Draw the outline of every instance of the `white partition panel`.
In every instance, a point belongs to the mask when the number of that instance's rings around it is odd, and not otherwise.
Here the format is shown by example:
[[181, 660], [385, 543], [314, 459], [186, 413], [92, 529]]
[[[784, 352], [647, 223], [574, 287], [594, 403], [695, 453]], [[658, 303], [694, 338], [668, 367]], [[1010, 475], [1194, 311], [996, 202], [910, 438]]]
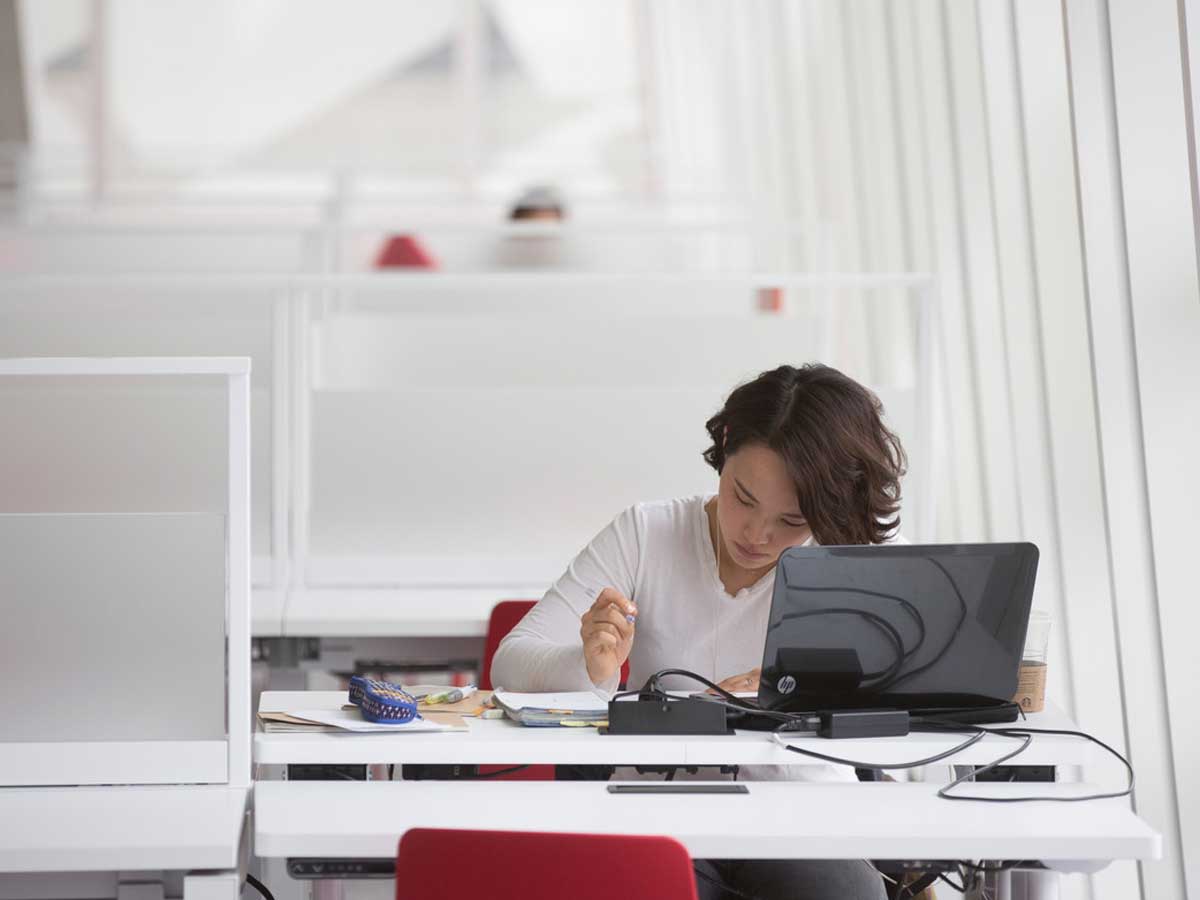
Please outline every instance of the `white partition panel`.
[[0, 514], [0, 600], [4, 621], [0, 646], [6, 677], [0, 680], [0, 721], [4, 721], [4, 742], [182, 741], [213, 742], [220, 746], [219, 767], [203, 780], [224, 781], [225, 699], [225, 564], [226, 518], [223, 514]]
[[[381, 605], [400, 587], [410, 596], [436, 585], [447, 608], [447, 633], [462, 634], [454, 597], [492, 598], [536, 593], [595, 532], [631, 502], [712, 490], [716, 476], [700, 458], [709, 441], [703, 426], [735, 385], [777, 365], [825, 361], [876, 389], [911, 458], [903, 496], [902, 532], [912, 540], [930, 539], [934, 513], [931, 497], [933, 294], [930, 279], [919, 275], [805, 275], [784, 272], [737, 276], [567, 273], [393, 274], [350, 277], [32, 276], [7, 279], [0, 299], [0, 355], [244, 353], [254, 359], [252, 456], [255, 635], [345, 633], [352, 623], [332, 624], [341, 605], [374, 590]], [[56, 447], [64, 478], [11, 485], [13, 510], [172, 511], [232, 475], [222, 467], [215, 437], [199, 424], [221, 400], [193, 392], [162, 392], [135, 399], [107, 389], [104, 408], [62, 388], [25, 402], [92, 425], [88, 443]], [[889, 382], [873, 381], [868, 332], [852, 323], [887, 306], [913, 325], [895, 338], [910, 362]], [[9, 452], [37, 461], [45, 438], [35, 427], [14, 436]], [[297, 597], [327, 625], [288, 626]], [[154, 474], [169, 463], [187, 474], [172, 482]], [[72, 503], [55, 506], [55, 490], [76, 490]], [[127, 454], [127, 433], [137, 433], [143, 448]]]
[[[0, 450], [0, 652], [4, 675], [0, 684], [0, 779], [10, 785], [153, 783], [249, 783], [249, 360], [195, 359], [36, 358], [0, 360], [0, 412], [7, 438]], [[181, 424], [191, 452], [176, 452]]]
[[356, 224], [329, 232], [338, 271], [357, 272], [371, 269], [387, 239], [400, 234], [412, 236], [437, 264], [437, 268], [450, 272], [523, 271], [729, 273], [780, 268], [784, 260], [770, 249], [782, 239], [817, 241], [824, 231], [822, 226], [780, 221], [744, 219], [706, 221], [696, 217], [659, 224], [619, 221], [611, 222], [525, 223], [454, 225], [424, 217], [393, 216], [385, 225]]
[[[306, 581], [311, 587], [424, 585], [440, 586], [548, 584], [582, 545], [621, 510], [636, 501], [713, 491], [716, 475], [701, 458], [710, 441], [704, 426], [733, 387], [766, 369], [821, 359], [827, 344], [826, 294], [790, 288], [784, 314], [762, 312], [749, 282], [694, 282], [652, 278], [553, 283], [421, 279], [383, 292], [346, 292], [311, 302], [311, 394], [307, 411], [311, 434]], [[879, 388], [889, 419], [919, 463], [923, 452], [914, 381]], [[918, 502], [905, 509], [905, 533], [915, 538]], [[921, 478], [909, 478], [904, 485], [912, 497]]]
[[321, 256], [316, 252], [320, 231], [292, 227], [248, 228], [227, 222], [208, 226], [183, 225], [169, 221], [157, 226], [53, 225], [0, 229], [0, 273], [77, 273], [82, 274], [148, 272], [167, 273], [191, 272], [196, 273], [234, 272], [285, 273], [318, 270]]
[[[200, 279], [30, 277], [8, 281], [0, 291], [0, 357], [205, 356], [236, 354], [252, 358], [252, 537], [255, 584], [266, 586], [282, 579], [271, 571], [285, 556], [282, 514], [274, 505], [284, 501], [272, 482], [272, 455], [276, 442], [276, 391], [286, 390], [276, 366], [281, 354], [276, 345], [275, 315], [283, 290], [278, 279], [262, 284], [247, 281], [210, 286]], [[93, 385], [84, 394], [60, 384], [25, 393], [23, 402], [56, 409], [67, 420], [91, 419], [88, 448], [59, 443], [51, 453], [86, 454], [89, 466], [63, 465], [51, 481], [61, 487], [72, 478], [78, 492], [72, 502], [90, 496], [111, 510], [178, 509], [178, 495], [165, 508], [155, 500], [156, 481], [138, 477], [143, 465], [184, 467], [188, 475], [171, 489], [222, 498], [213, 486], [225, 484], [224, 431], [205, 427], [204, 418], [224, 414], [224, 390], [170, 390], [162, 382], [157, 390], [133, 395], [126, 389]], [[36, 457], [43, 452], [40, 437], [18, 431], [9, 436], [8, 452]], [[35, 490], [38, 480], [5, 487], [6, 504]], [[130, 433], [149, 443], [136, 453], [125, 452]], [[95, 405], [97, 396], [105, 399], [103, 413]], [[90, 468], [106, 464], [104, 472]]]

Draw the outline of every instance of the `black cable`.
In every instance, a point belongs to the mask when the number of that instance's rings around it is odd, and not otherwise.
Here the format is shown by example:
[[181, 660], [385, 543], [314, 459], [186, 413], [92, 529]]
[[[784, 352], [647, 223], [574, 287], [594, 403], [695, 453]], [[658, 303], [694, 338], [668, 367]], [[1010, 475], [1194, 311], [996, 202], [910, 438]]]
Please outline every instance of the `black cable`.
[[[1123, 797], [1131, 794], [1134, 786], [1134, 772], [1128, 760], [1109, 745], [1087, 733], [1065, 729], [1009, 728], [988, 728], [929, 715], [914, 719], [912, 730], [968, 733], [970, 737], [949, 750], [920, 760], [883, 764], [852, 760], [780, 743], [789, 751], [827, 762], [876, 771], [913, 768], [938, 762], [964, 750], [991, 734], [1021, 740], [1021, 746], [941, 787], [936, 795], [943, 799], [1006, 803], [1039, 801], [1072, 802]], [[1015, 797], [987, 797], [975, 795], [949, 794], [952, 789], [982, 773], [996, 768], [1023, 752], [1032, 743], [1034, 734], [1054, 734], [1080, 737], [1097, 744], [1121, 761], [1128, 773], [1128, 784], [1123, 790], [1071, 797], [1050, 795]], [[783, 721], [775, 730], [776, 735], [784, 733], [788, 724], [807, 719], [815, 713], [788, 713], [764, 709], [739, 698], [705, 677], [683, 669], [672, 668], [657, 671], [648, 678], [640, 692], [626, 691], [613, 697], [651, 694], [667, 702], [675, 700], [657, 684], [662, 677], [675, 675], [692, 679], [718, 692], [721, 698], [705, 702], [718, 702], [739, 712], [747, 712], [770, 717]]]
[[710, 680], [691, 671], [675, 668], [667, 668], [655, 672], [648, 678], [640, 692], [629, 691], [619, 696], [650, 693], [666, 700], [674, 699], [663, 689], [659, 685], [659, 680], [665, 676], [674, 675], [686, 677], [703, 684], [717, 693], [733, 704], [746, 709], [757, 710], [758, 707], [737, 696]]
[[[892, 642], [895, 659], [888, 667], [878, 672], [864, 673], [861, 677], [864, 681], [877, 679], [884, 685], [894, 683], [888, 680], [893, 678], [903, 665], [907, 656], [899, 631], [883, 617], [873, 612], [851, 608], [830, 607], [816, 610], [808, 610], [788, 613], [781, 617], [780, 622], [816, 616], [839, 615], [853, 615], [864, 619], [879, 629]], [[876, 686], [860, 683], [859, 689], [866, 690]]]
[[[883, 764], [851, 760], [800, 748], [787, 744], [780, 744], [786, 749], [793, 752], [828, 762], [866, 769], [881, 771], [912, 768], [931, 764], [958, 753], [983, 739], [987, 733], [981, 729], [978, 733], [974, 733], [966, 740], [948, 750], [926, 758], [908, 762]], [[783, 733], [777, 728], [776, 734]]]
[[[912, 656], [923, 644], [927, 635], [924, 620], [917, 608], [909, 601], [899, 596], [870, 590], [863, 588], [846, 588], [830, 586], [799, 586], [791, 584], [787, 579], [785, 570], [784, 576], [785, 586], [788, 591], [823, 593], [847, 593], [877, 597], [894, 601], [902, 605], [913, 618], [919, 633], [918, 638], [912, 649], [904, 653], [905, 658]], [[780, 621], [790, 617], [786, 615]]]
[[[958, 800], [973, 800], [985, 802], [1008, 803], [1041, 801], [1060, 802], [1078, 802], [1125, 797], [1131, 795], [1135, 784], [1134, 772], [1128, 759], [1101, 740], [1087, 733], [1072, 730], [1027, 728], [1028, 727], [990, 729], [977, 726], [960, 726], [975, 728], [983, 732], [1024, 739], [1020, 748], [972, 772], [957, 779], [939, 790], [938, 796], [945, 799]], [[1034, 734], [1053, 734], [1080, 737], [1099, 745], [1120, 761], [1126, 768], [1129, 781], [1123, 790], [1076, 796], [1033, 795], [1020, 797], [988, 797], [968, 795], [951, 795], [945, 792], [975, 775], [993, 769], [1024, 750], [1032, 742]]]
[[657, 671], [650, 676], [639, 691], [624, 691], [613, 696], [612, 701], [631, 696], [642, 697], [650, 695], [665, 702], [672, 702], [683, 698], [673, 697], [658, 685], [659, 678], [670, 675], [675, 675], [692, 679], [719, 693], [717, 697], [704, 701], [717, 703], [736, 712], [757, 715], [783, 722], [796, 722], [814, 713], [799, 713], [765, 709], [757, 704], [736, 696], [703, 676], [687, 670], [672, 668]]
[[786, 590], [800, 592], [832, 592], [868, 595], [896, 601], [906, 608], [915, 619], [919, 633], [918, 640], [910, 650], [906, 650], [898, 630], [882, 617], [870, 611], [850, 608], [828, 607], [784, 614], [778, 621], [770, 626], [768, 631], [778, 627], [785, 621], [813, 616], [835, 614], [847, 614], [859, 616], [882, 630], [892, 642], [896, 657], [895, 661], [884, 670], [874, 673], [864, 673], [861, 677], [866, 680], [879, 679], [878, 683], [869, 685], [860, 683], [859, 690], [881, 689], [893, 683], [904, 663], [914, 654], [924, 642], [926, 635], [924, 620], [914, 605], [900, 596], [863, 589], [796, 586], [788, 580], [786, 567], [783, 574]]
[[247, 873], [246, 878], [246, 883], [255, 888], [262, 896], [266, 900], [275, 900], [274, 896], [268, 888], [258, 879], [254, 875]]
[[938, 873], [937, 879], [945, 883], [960, 894], [965, 894], [967, 889], [963, 884], [956, 883], [948, 878], [944, 873]]
[[797, 722], [802, 722], [807, 717], [815, 715], [815, 713], [793, 713], [776, 710], [765, 709], [757, 706], [749, 706], [730, 703], [722, 698], [715, 696], [711, 698], [704, 698], [703, 702], [714, 703], [740, 714], [760, 716], [778, 722], [782, 725], [793, 724]]
[[[879, 764], [838, 757], [781, 743], [784, 748], [793, 752], [828, 762], [877, 771], [912, 768], [931, 764], [951, 756], [971, 746], [990, 734], [1017, 739], [1021, 742], [1020, 746], [983, 766], [976, 768], [938, 789], [937, 796], [942, 799], [1005, 803], [1043, 801], [1064, 802], [1076, 802], [1123, 797], [1131, 794], [1134, 786], [1133, 768], [1126, 758], [1101, 740], [1083, 732], [1058, 729], [1004, 728], [991, 729], [964, 723], [926, 718], [913, 724], [912, 731], [927, 731], [968, 733], [971, 737], [947, 751], [919, 760], [893, 764]], [[996, 768], [1024, 751], [1032, 742], [1034, 735], [1041, 733], [1082, 737], [1099, 745], [1122, 762], [1128, 772], [1128, 784], [1123, 790], [1078, 796], [1040, 795], [1017, 797], [991, 797], [972, 795], [949, 794], [952, 789], [980, 774]], [[782, 729], [776, 729], [775, 735], [782, 733]]]
[[964, 598], [954, 578], [942, 564], [932, 557], [926, 557], [927, 561], [939, 569], [949, 582], [960, 605], [960, 617], [954, 629], [939, 652], [928, 662], [899, 676], [885, 687], [892, 687], [928, 669], [940, 661], [953, 643], [967, 618], [968, 608]]
[[[927, 662], [907, 672], [900, 673], [903, 662], [909, 659], [924, 642], [926, 635], [924, 619], [912, 603], [899, 596], [862, 589], [824, 589], [873, 596], [898, 602], [913, 616], [918, 626], [920, 637], [911, 651], [905, 651], [902, 642], [899, 651], [901, 655], [896, 664], [885, 670], [877, 683], [862, 688], [882, 692], [927, 670], [940, 661], [952, 645], [967, 618], [968, 608], [965, 599], [954, 578], [944, 566], [935, 559], [929, 557], [928, 562], [935, 566], [947, 579], [959, 603], [960, 612], [958, 621], [939, 651]], [[839, 608], [814, 610], [803, 613], [794, 613], [783, 617], [780, 622], [786, 619], [837, 612], [847, 612]], [[788, 579], [786, 566], [783, 572], [785, 588], [790, 591], [819, 591], [823, 589], [794, 585]], [[848, 610], [871, 621], [879, 616], [862, 610]], [[779, 627], [774, 623], [771, 628]]]
[[772, 710], [766, 710], [743, 698], [738, 697], [706, 678], [693, 672], [681, 669], [664, 669], [651, 674], [640, 691], [628, 691], [615, 695], [612, 699], [616, 700], [622, 697], [631, 696], [643, 697], [651, 696], [664, 702], [673, 702], [684, 698], [673, 697], [658, 684], [659, 678], [671, 675], [675, 675], [689, 678], [702, 684], [717, 692], [717, 696], [705, 702], [714, 702], [739, 712], [746, 712], [765, 715], [773, 718], [792, 720], [793, 714]]
[[[989, 800], [998, 799], [976, 796], [952, 795], [948, 792], [965, 781], [972, 780], [979, 774], [992, 770], [1023, 752], [1031, 743], [1033, 739], [1032, 734], [1009, 733], [997, 730], [992, 730], [972, 725], [964, 725], [957, 727], [948, 727], [927, 723], [919, 723], [912, 731], [961, 731], [973, 732], [976, 738], [981, 738], [990, 733], [1000, 734], [1006, 737], [1012, 737], [1022, 741], [1020, 746], [981, 767], [974, 768], [938, 789], [936, 796], [943, 799], [962, 800]], [[999, 798], [1006, 802], [1013, 802], [1029, 798]]]
[[1025, 860], [1015, 860], [1006, 862], [996, 866], [988, 866], [977, 864], [964, 860], [959, 860], [956, 864], [974, 873], [998, 873], [1008, 871], [1019, 867], [1031, 865], [1033, 861]]

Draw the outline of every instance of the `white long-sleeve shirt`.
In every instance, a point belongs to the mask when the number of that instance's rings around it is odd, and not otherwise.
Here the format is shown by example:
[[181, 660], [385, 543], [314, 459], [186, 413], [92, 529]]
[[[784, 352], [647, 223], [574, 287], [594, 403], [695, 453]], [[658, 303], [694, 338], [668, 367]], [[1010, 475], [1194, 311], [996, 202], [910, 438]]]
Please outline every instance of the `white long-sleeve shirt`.
[[[620, 514], [579, 553], [540, 601], [502, 641], [492, 661], [491, 683], [519, 691], [617, 690], [617, 674], [606, 684], [594, 686], [587, 673], [580, 633], [580, 618], [603, 588], [611, 586], [636, 603], [638, 612], [629, 663], [629, 688], [639, 688], [652, 673], [667, 668], [682, 668], [716, 681], [747, 672], [761, 665], [774, 578], [774, 568], [755, 583], [730, 597], [719, 578], [705, 506], [711, 496], [699, 495], [687, 498], [636, 504]], [[836, 767], [802, 765], [781, 773], [782, 767], [744, 767], [740, 777], [767, 779], [853, 780], [853, 771]], [[664, 678], [664, 687], [700, 691], [704, 685], [678, 677]], [[712, 770], [701, 775], [714, 778]]]

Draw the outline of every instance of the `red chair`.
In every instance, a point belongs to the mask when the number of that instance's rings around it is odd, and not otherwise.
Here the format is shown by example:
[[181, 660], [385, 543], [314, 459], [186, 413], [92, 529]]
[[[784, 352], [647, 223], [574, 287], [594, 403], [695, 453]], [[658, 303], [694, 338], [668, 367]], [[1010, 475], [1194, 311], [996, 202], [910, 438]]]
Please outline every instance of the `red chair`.
[[[495, 653], [502, 640], [521, 620], [537, 602], [530, 600], [506, 600], [499, 603], [492, 609], [485, 640], [485, 645], [478, 685], [481, 690], [493, 690], [490, 670]], [[531, 765], [517, 771], [497, 776], [492, 780], [520, 780], [543, 781], [555, 779], [555, 767], [551, 765]], [[512, 767], [493, 765], [479, 765], [479, 775], [487, 775]], [[628, 661], [621, 669], [621, 684], [626, 682], [628, 674]]]
[[608, 900], [697, 900], [692, 862], [685, 847], [675, 839], [663, 836], [605, 835], [434, 829], [416, 828], [404, 833], [399, 843], [397, 859], [396, 900], [465, 900], [482, 897], [491, 900]]
[[478, 686], [482, 690], [493, 690], [490, 672], [492, 661], [500, 642], [537, 602], [530, 600], [505, 600], [497, 604], [491, 612], [485, 639], [485, 645]]
[[[501, 641], [537, 602], [530, 600], [509, 600], [498, 603], [490, 614], [478, 687], [484, 690], [493, 690], [490, 674], [492, 660]], [[491, 780], [555, 781], [555, 767], [551, 765], [530, 765], [517, 771], [497, 776]], [[512, 766], [480, 765], [478, 769], [480, 775], [489, 775]]]
[[[530, 600], [506, 600], [496, 604], [491, 613], [485, 640], [485, 645], [478, 686], [481, 690], [493, 690], [490, 671], [495, 653], [501, 641], [521, 620], [537, 602]], [[627, 661], [622, 665], [620, 681], [622, 685], [627, 683], [629, 666]]]

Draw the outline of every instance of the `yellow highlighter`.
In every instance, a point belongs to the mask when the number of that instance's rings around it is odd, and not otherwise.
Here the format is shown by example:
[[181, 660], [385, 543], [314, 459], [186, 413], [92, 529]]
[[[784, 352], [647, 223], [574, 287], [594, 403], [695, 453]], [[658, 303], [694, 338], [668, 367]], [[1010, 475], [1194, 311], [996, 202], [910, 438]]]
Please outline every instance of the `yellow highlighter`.
[[435, 705], [445, 703], [455, 703], [465, 699], [475, 693], [476, 689], [475, 685], [469, 685], [461, 688], [457, 688], [428, 695], [423, 699], [422, 703], [426, 705]]

